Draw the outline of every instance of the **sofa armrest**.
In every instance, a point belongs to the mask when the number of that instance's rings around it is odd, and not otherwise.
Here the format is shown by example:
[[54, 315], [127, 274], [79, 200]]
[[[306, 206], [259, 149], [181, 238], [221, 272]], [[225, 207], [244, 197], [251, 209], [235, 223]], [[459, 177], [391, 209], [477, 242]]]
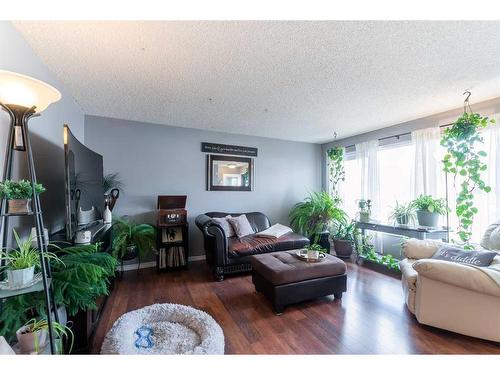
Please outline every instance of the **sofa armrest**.
[[403, 252], [406, 258], [415, 259], [424, 259], [432, 257], [443, 243], [444, 242], [433, 240], [422, 240], [410, 238], [403, 241], [402, 246]]
[[201, 214], [196, 217], [195, 222], [197, 226], [203, 234], [205, 251], [207, 255], [207, 259], [211, 259], [215, 266], [224, 266], [227, 262], [227, 239], [223, 229], [220, 225], [213, 221], [211, 217], [205, 214]]
[[419, 277], [424, 277], [439, 281], [484, 294], [500, 297], [500, 286], [495, 282], [484, 272], [474, 267], [468, 265], [435, 259], [424, 259], [418, 261], [413, 264], [413, 268], [417, 271]]

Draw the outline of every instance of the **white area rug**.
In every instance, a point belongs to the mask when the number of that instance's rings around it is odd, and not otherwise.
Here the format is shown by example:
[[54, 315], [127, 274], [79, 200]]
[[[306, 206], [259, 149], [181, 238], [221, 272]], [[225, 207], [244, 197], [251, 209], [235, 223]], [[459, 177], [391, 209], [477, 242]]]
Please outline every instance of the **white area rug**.
[[224, 337], [222, 329], [218, 324], [209, 314], [191, 307], [177, 304], [154, 304], [122, 315], [115, 323], [105, 338], [101, 350], [101, 354], [224, 354]]

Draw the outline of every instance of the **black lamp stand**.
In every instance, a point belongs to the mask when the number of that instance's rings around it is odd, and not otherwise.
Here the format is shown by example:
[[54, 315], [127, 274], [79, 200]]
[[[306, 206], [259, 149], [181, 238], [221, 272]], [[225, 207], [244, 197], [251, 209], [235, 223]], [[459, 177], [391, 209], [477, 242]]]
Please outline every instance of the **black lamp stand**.
[[[7, 146], [4, 163], [3, 176], [2, 181], [10, 180], [12, 177], [13, 157], [14, 151], [24, 152], [26, 155], [26, 161], [33, 194], [32, 202], [33, 208], [32, 212], [24, 214], [11, 214], [7, 212], [7, 200], [4, 196], [1, 201], [0, 216], [1, 220], [0, 229], [0, 248], [4, 248], [8, 245], [9, 222], [9, 216], [33, 216], [36, 232], [36, 236], [40, 259], [40, 263], [47, 316], [48, 329], [51, 353], [56, 354], [55, 336], [53, 330], [53, 320], [51, 312], [54, 312], [55, 322], [59, 321], [54, 295], [51, 283], [51, 272], [50, 265], [45, 255], [48, 250], [48, 244], [44, 234], [44, 226], [42, 213], [39, 196], [34, 189], [37, 182], [30, 140], [28, 125], [28, 121], [31, 117], [38, 116], [35, 111], [35, 107], [30, 108], [14, 105], [9, 105], [0, 103], [1, 108], [8, 113], [11, 120]], [[13, 293], [9, 296], [23, 294], [22, 288], [18, 293]]]

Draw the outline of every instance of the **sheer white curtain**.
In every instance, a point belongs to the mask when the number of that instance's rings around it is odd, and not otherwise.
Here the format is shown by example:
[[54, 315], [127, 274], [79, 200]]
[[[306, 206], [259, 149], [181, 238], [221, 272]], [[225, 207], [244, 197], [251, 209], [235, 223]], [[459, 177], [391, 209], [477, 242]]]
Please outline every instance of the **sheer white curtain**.
[[440, 143], [441, 134], [440, 133], [440, 128], [438, 126], [414, 131], [411, 134], [412, 143], [414, 147], [414, 161], [412, 174], [411, 193], [412, 198], [414, 199], [421, 195], [431, 195], [434, 197], [444, 198], [444, 189], [442, 185], [442, 180], [443, 174], [441, 173], [443, 152]]
[[379, 218], [380, 214], [380, 195], [379, 172], [378, 150], [379, 144], [379, 140], [374, 140], [370, 141], [364, 142], [355, 145], [356, 155], [356, 159], [360, 167], [361, 175], [361, 196], [358, 198], [369, 199], [372, 201], [372, 217]]

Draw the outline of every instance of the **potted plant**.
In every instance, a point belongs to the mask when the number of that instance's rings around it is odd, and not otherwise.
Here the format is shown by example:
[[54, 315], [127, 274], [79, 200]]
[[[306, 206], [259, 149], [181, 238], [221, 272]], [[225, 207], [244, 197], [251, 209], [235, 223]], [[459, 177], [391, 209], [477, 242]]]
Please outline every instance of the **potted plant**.
[[330, 246], [328, 239], [328, 232], [327, 228], [335, 222], [345, 221], [347, 216], [345, 212], [338, 207], [340, 200], [339, 198], [334, 198], [326, 192], [318, 192], [310, 193], [308, 197], [302, 202], [297, 203], [292, 209], [289, 214], [290, 224], [295, 231], [309, 237], [312, 243], [318, 243], [329, 252]]
[[400, 204], [396, 200], [396, 205], [393, 210], [389, 218], [391, 220], [396, 223], [400, 225], [407, 225], [415, 222], [416, 217], [415, 210], [415, 206], [413, 202], [410, 202], [406, 204]]
[[337, 224], [335, 228], [335, 232], [332, 237], [335, 252], [338, 257], [343, 258], [349, 258], [352, 254], [355, 241], [355, 237], [358, 232], [354, 221], [350, 222], [350, 223], [342, 221]]
[[136, 224], [124, 218], [116, 218], [113, 228], [112, 255], [118, 259], [123, 260], [130, 260], [135, 258], [139, 255], [143, 256], [154, 248], [156, 235], [156, 230], [151, 224]]
[[441, 198], [434, 198], [429, 195], [421, 195], [413, 201], [413, 205], [414, 205], [417, 211], [417, 216], [419, 225], [431, 227], [436, 227], [438, 224], [439, 216], [446, 214], [447, 210], [447, 206], [445, 200]]
[[371, 200], [359, 199], [358, 202], [358, 206], [360, 210], [359, 213], [359, 221], [362, 222], [368, 222], [370, 221], [371, 211]]
[[[2, 267], [5, 268], [7, 273], [7, 278], [9, 287], [20, 287], [27, 285], [33, 281], [35, 268], [40, 267], [40, 252], [33, 244], [33, 238], [31, 235], [25, 240], [21, 240], [14, 228], [13, 232], [17, 248], [6, 250], [0, 250], [0, 258], [7, 263]], [[58, 257], [54, 254], [49, 252], [45, 252], [44, 255], [46, 258], [58, 260]]]
[[[31, 319], [20, 328], [16, 332], [17, 339], [22, 353], [40, 353], [48, 343], [48, 323], [46, 319]], [[71, 352], [73, 344], [74, 338], [72, 331], [68, 327], [57, 322], [53, 321], [52, 324], [52, 331], [55, 336], [56, 341], [57, 353], [62, 353], [64, 340], [69, 341], [69, 348], [68, 352]]]
[[307, 251], [307, 254], [308, 258], [315, 259], [319, 259], [320, 255], [320, 253], [326, 253], [326, 249], [322, 247], [318, 244], [311, 244], [306, 247]]
[[[31, 212], [31, 200], [33, 196], [33, 188], [31, 182], [24, 180], [17, 181], [7, 180], [0, 183], [0, 198], [6, 198], [8, 207], [8, 213], [13, 214], [25, 214]], [[35, 184], [35, 193], [38, 194], [43, 193], [46, 189], [40, 184]]]

